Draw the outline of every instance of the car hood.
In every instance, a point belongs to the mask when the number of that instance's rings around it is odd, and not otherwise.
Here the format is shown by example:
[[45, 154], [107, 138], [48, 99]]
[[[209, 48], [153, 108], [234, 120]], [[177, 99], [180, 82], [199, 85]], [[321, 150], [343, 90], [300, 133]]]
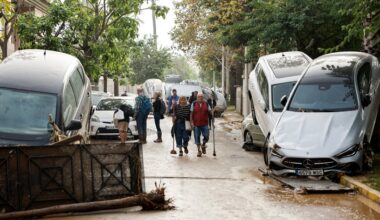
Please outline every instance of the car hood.
[[[115, 111], [95, 111], [94, 116], [96, 116], [100, 118], [98, 119], [102, 122], [106, 122], [113, 123], [113, 116]], [[132, 117], [131, 121], [135, 120]]]
[[98, 117], [101, 122], [113, 122], [113, 119], [114, 111], [95, 111], [94, 115]]
[[361, 118], [357, 111], [335, 112], [329, 113], [325, 112], [321, 113], [284, 111], [277, 125], [273, 134], [273, 140], [281, 149], [281, 151], [286, 152], [286, 156], [309, 157], [328, 157], [333, 156], [339, 153], [355, 144], [358, 144], [361, 128]]

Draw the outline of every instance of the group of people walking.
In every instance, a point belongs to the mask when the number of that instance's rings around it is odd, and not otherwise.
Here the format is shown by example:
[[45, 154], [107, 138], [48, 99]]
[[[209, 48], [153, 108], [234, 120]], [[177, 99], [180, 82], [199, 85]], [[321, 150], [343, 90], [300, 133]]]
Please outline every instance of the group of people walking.
[[[157, 132], [157, 139], [153, 142], [158, 143], [162, 142], [162, 130], [159, 122], [165, 117], [165, 113], [168, 112], [168, 115], [172, 117], [173, 126], [172, 127], [172, 135], [176, 142], [176, 145], [179, 150], [179, 157], [189, 153], [188, 147], [190, 138], [193, 132], [194, 137], [194, 141], [197, 147], [197, 156], [200, 157], [204, 154], [206, 154], [206, 145], [209, 139], [209, 128], [213, 115], [213, 111], [212, 106], [215, 106], [215, 100], [205, 100], [203, 93], [193, 92], [189, 100], [184, 96], [179, 97], [176, 90], [173, 89], [172, 94], [168, 99], [168, 110], [159, 92], [154, 93], [153, 104], [151, 103], [149, 98], [145, 96], [142, 89], [138, 89], [137, 93], [134, 116], [136, 118], [137, 128], [139, 135], [139, 139], [142, 144], [146, 144], [147, 128], [147, 118], [153, 107], [153, 112], [154, 120]], [[126, 131], [128, 127], [129, 117], [133, 115], [125, 113], [123, 120], [119, 120], [118, 127], [122, 143], [124, 143], [126, 139]], [[124, 112], [125, 107], [121, 106], [115, 113], [120, 110]]]

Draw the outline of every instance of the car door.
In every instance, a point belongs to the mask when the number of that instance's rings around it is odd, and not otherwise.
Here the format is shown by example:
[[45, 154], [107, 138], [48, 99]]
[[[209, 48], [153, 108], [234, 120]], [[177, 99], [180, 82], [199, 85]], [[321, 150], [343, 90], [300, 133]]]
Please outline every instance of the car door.
[[84, 137], [87, 137], [88, 135], [89, 119], [88, 121], [89, 115], [89, 110], [87, 109], [90, 109], [89, 96], [87, 95], [88, 91], [86, 91], [85, 86], [86, 80], [84, 76], [83, 71], [79, 68], [82, 68], [78, 66], [78, 67], [74, 69], [69, 81], [73, 89], [75, 97], [77, 104], [77, 110], [74, 118], [72, 119], [80, 120], [82, 123], [82, 128], [77, 132], [80, 134]]
[[67, 131], [68, 130], [66, 129], [69, 125], [72, 119], [74, 119], [76, 115], [77, 109], [77, 103], [73, 88], [70, 82], [67, 82], [67, 83], [64, 88], [62, 95], [62, 117], [62, 126], [61, 130], [62, 130], [66, 131], [66, 135], [70, 136], [76, 132], [71, 131]]
[[254, 94], [252, 94], [255, 106], [255, 111], [257, 120], [262, 131], [265, 136], [269, 133], [268, 128], [267, 115], [269, 108], [269, 85], [264, 71], [260, 64], [259, 63], [255, 72], [256, 78], [256, 82], [254, 88]]

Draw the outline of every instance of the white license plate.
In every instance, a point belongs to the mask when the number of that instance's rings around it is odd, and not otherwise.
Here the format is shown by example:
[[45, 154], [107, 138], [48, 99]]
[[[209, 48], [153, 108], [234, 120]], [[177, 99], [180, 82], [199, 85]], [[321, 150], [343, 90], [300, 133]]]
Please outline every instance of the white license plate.
[[301, 176], [322, 176], [324, 174], [323, 170], [312, 170], [303, 169], [299, 170], [296, 170], [296, 175]]
[[106, 129], [115, 129], [115, 126], [106, 126]]

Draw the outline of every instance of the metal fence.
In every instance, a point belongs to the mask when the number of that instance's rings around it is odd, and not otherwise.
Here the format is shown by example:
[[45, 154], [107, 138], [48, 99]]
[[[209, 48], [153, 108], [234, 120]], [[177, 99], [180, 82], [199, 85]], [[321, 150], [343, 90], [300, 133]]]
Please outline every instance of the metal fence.
[[23, 147], [0, 147], [0, 208], [6, 212], [20, 210], [25, 210], [46, 207], [54, 205], [76, 203], [111, 199], [134, 195], [145, 191], [144, 180], [142, 150], [141, 145], [137, 143], [123, 145], [114, 144], [73, 145], [59, 146]]

